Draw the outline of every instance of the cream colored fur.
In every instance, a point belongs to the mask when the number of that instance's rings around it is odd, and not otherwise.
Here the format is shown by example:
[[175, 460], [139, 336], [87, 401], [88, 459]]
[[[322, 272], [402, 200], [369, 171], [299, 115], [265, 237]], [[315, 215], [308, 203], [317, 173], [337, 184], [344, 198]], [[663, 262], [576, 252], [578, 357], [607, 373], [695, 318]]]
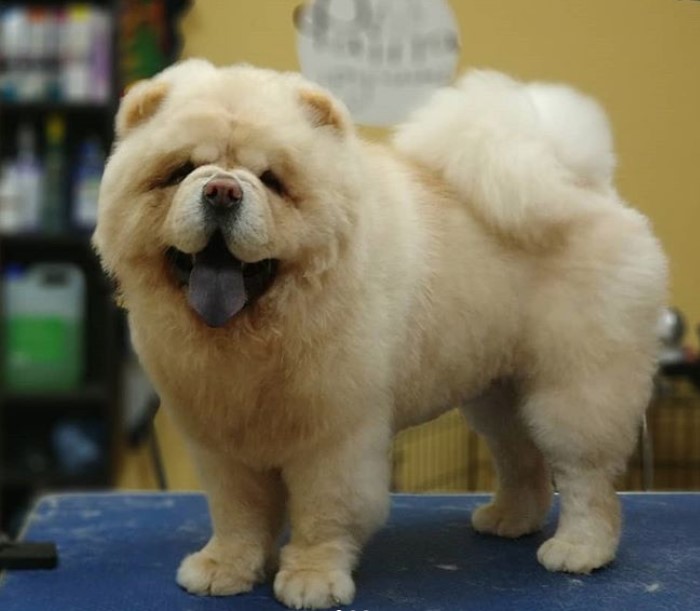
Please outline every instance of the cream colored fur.
[[[548, 569], [587, 573], [613, 559], [620, 535], [620, 513], [612, 482], [631, 452], [649, 395], [655, 362], [655, 323], [665, 298], [666, 262], [645, 218], [624, 204], [612, 188], [613, 152], [604, 114], [594, 102], [565, 87], [521, 84], [497, 73], [475, 72], [440, 93], [396, 134], [393, 147], [374, 146], [359, 139], [342, 104], [298, 76], [240, 66], [218, 69], [199, 59], [173, 67], [127, 94], [117, 120], [119, 140], [104, 175], [95, 241], [106, 270], [116, 278], [129, 314], [134, 343], [164, 402], [188, 439], [209, 495], [214, 534], [207, 547], [183, 560], [177, 581], [191, 593], [220, 595], [247, 591], [279, 562], [273, 588], [280, 601], [292, 607], [322, 608], [351, 602], [355, 588], [351, 573], [365, 541], [384, 521], [388, 507], [390, 438], [395, 431], [431, 419], [458, 403], [492, 448], [501, 483], [494, 500], [471, 517], [475, 529], [514, 538], [541, 527], [551, 501], [550, 474], [561, 495], [562, 510], [557, 533], [538, 550], [539, 560]], [[226, 235], [229, 249], [242, 260], [280, 259], [280, 271], [269, 291], [222, 329], [208, 329], [190, 308], [169, 272], [164, 253], [172, 245], [187, 253], [201, 250], [209, 240], [200, 197], [203, 183], [216, 173], [237, 177], [245, 192], [239, 223]], [[199, 166], [176, 187], [153, 186], [168, 167], [185, 158]], [[285, 199], [267, 190], [258, 177], [271, 166], [288, 187]], [[277, 559], [276, 542], [286, 515], [291, 525], [291, 539]]]

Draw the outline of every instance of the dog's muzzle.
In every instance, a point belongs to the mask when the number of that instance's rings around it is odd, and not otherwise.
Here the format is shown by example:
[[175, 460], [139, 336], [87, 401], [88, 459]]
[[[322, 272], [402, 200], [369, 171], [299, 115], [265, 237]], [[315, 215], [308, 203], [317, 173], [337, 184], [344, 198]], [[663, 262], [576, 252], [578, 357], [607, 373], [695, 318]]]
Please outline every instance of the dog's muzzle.
[[170, 248], [167, 254], [172, 272], [177, 282], [185, 289], [188, 302], [190, 306], [209, 327], [223, 327], [243, 309], [253, 303], [266, 292], [271, 285], [277, 273], [278, 261], [274, 259], [267, 259], [251, 263], [243, 262], [231, 253], [221, 232], [217, 230], [212, 236], [206, 247], [198, 253], [192, 254], [184, 253], [174, 248]]

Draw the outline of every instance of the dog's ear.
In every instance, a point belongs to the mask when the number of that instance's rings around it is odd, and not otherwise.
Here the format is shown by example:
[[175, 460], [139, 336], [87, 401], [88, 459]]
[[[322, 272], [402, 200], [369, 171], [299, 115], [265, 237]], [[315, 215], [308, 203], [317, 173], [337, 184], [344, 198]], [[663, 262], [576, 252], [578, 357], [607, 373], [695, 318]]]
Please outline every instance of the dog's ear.
[[115, 126], [117, 137], [122, 138], [130, 131], [150, 118], [156, 113], [168, 93], [170, 87], [168, 83], [164, 81], [142, 80], [131, 86], [122, 100], [116, 117]]
[[299, 98], [307, 116], [313, 125], [318, 127], [329, 126], [341, 132], [347, 132], [351, 127], [351, 121], [347, 111], [343, 106], [324, 91], [308, 88], [300, 90]]

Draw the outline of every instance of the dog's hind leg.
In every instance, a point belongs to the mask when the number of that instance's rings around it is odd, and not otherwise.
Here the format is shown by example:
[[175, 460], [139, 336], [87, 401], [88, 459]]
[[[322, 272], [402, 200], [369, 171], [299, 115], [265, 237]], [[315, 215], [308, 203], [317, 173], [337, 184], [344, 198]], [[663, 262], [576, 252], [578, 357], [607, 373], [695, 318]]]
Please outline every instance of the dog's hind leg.
[[517, 397], [510, 384], [496, 384], [480, 397], [461, 408], [471, 426], [484, 437], [492, 454], [498, 479], [497, 491], [492, 501], [477, 508], [472, 515], [472, 525], [476, 531], [513, 538], [539, 530], [545, 520], [551, 503], [552, 491], [548, 470], [541, 453], [532, 441], [517, 409]]
[[523, 413], [533, 432], [534, 438], [551, 468], [561, 504], [559, 522], [555, 535], [538, 549], [538, 559], [548, 570], [587, 573], [608, 563], [614, 558], [620, 537], [621, 523], [620, 507], [613, 483], [616, 476], [624, 469], [626, 461], [634, 447], [643, 412], [649, 398], [649, 376], [643, 363], [634, 363], [635, 358], [624, 359], [621, 355], [618, 362], [609, 362], [606, 367], [582, 368], [533, 389], [523, 407]]

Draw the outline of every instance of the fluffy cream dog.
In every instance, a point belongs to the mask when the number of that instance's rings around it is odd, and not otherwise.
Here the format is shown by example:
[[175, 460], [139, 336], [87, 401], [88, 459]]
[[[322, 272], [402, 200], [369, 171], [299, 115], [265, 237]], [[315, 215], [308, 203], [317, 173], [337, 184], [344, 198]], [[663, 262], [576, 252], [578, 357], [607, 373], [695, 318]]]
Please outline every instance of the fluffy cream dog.
[[[606, 119], [596, 103], [561, 85], [524, 85], [494, 72], [473, 72], [438, 94], [397, 133], [390, 148], [367, 143], [358, 136], [344, 107], [328, 93], [298, 76], [243, 66], [220, 68], [192, 59], [134, 87], [123, 100], [117, 119], [117, 143], [103, 178], [95, 242], [106, 270], [116, 278], [129, 314], [134, 343], [169, 412], [187, 436], [209, 497], [214, 533], [206, 547], [183, 560], [177, 581], [191, 593], [221, 595], [248, 591], [279, 560], [273, 588], [280, 601], [292, 607], [320, 608], [350, 602], [355, 592], [352, 573], [364, 541], [384, 522], [388, 507], [390, 441], [394, 431], [429, 420], [458, 403], [491, 446], [500, 479], [495, 498], [471, 516], [476, 530], [513, 538], [539, 529], [550, 507], [552, 476], [563, 505], [556, 534], [539, 548], [538, 559], [549, 570], [588, 572], [612, 560], [620, 536], [620, 511], [612, 483], [632, 450], [650, 391], [655, 362], [655, 324], [665, 297], [666, 260], [644, 217], [625, 205], [612, 186], [614, 159]], [[276, 542], [286, 516], [291, 524], [291, 539], [277, 558]]]

